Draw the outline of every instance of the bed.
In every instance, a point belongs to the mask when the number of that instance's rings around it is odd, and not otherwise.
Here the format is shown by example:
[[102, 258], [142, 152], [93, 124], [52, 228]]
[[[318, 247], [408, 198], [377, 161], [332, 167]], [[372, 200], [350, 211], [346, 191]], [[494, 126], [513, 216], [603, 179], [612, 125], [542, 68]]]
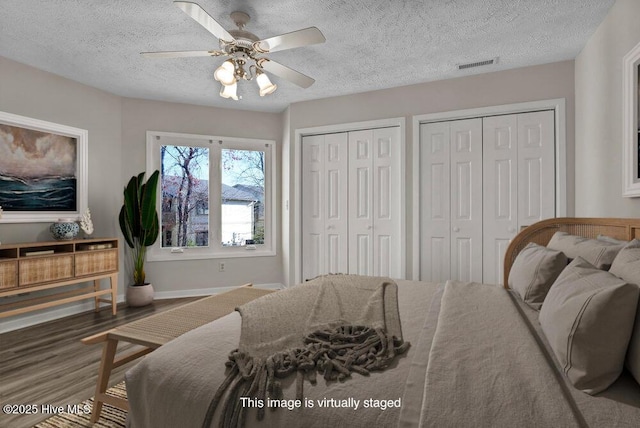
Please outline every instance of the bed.
[[[356, 373], [341, 381], [318, 380], [316, 384], [304, 383], [304, 400], [295, 402], [297, 384], [295, 376], [282, 378], [282, 400], [274, 401], [279, 408], [267, 408], [261, 421], [255, 416], [261, 411], [255, 402], [243, 400], [246, 413], [243, 425], [254, 427], [311, 427], [518, 426], [637, 426], [640, 419], [640, 385], [629, 367], [636, 368], [640, 356], [632, 352], [633, 341], [640, 342], [640, 317], [637, 313], [638, 285], [618, 281], [606, 290], [620, 290], [610, 296], [616, 307], [616, 316], [609, 316], [585, 327], [599, 326], [595, 334], [607, 334], [600, 328], [612, 318], [626, 314], [625, 326], [619, 323], [612, 328], [628, 333], [609, 335], [625, 345], [622, 366], [619, 355], [597, 360], [595, 379], [579, 367], [584, 363], [590, 373], [593, 362], [580, 360], [578, 344], [568, 360], [576, 364], [569, 368], [556, 343], [561, 332], [553, 323], [561, 324], [572, 307], [554, 312], [550, 308], [562, 295], [562, 287], [589, 271], [582, 257], [574, 257], [570, 265], [557, 276], [544, 304], [538, 307], [525, 299], [514, 282], [523, 266], [532, 266], [522, 259], [535, 245], [548, 246], [561, 238], [560, 247], [576, 237], [612, 240], [611, 245], [636, 251], [628, 242], [640, 235], [640, 219], [588, 219], [563, 218], [542, 221], [525, 229], [511, 242], [505, 257], [505, 288], [492, 285], [449, 281], [444, 284], [397, 280], [397, 302], [404, 340], [412, 345], [407, 351], [395, 357], [388, 368], [364, 376]], [[227, 374], [225, 365], [230, 351], [239, 346], [242, 320], [238, 311], [188, 333], [159, 348], [128, 372], [126, 378], [130, 406], [128, 426], [133, 427], [202, 427], [213, 396]], [[594, 250], [590, 246], [585, 257], [601, 263], [612, 248]], [[586, 324], [598, 299], [593, 297], [580, 311], [580, 322]], [[210, 426], [226, 426], [217, 410]], [[591, 279], [610, 274], [601, 266]], [[618, 361], [612, 370], [603, 370], [610, 360]], [[570, 334], [580, 339], [574, 324]], [[611, 383], [603, 387], [603, 378], [609, 378]], [[570, 267], [580, 275], [567, 274]]]

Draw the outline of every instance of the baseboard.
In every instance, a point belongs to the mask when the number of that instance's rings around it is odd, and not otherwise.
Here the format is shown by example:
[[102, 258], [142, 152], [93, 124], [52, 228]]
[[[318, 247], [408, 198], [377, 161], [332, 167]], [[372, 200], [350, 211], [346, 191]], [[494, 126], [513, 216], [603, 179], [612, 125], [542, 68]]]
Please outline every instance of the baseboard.
[[[21, 316], [17, 319], [3, 319], [0, 325], [0, 334], [24, 328], [38, 324], [94, 310], [94, 305], [93, 300], [88, 300], [64, 307]], [[238, 287], [232, 286], [225, 287], [171, 291], [166, 291], [156, 292], [154, 298], [159, 300], [176, 298], [206, 296], [220, 293], [231, 290]], [[255, 288], [278, 289], [285, 288], [283, 284], [277, 283], [266, 283], [264, 284], [254, 284]], [[121, 303], [125, 302], [125, 295], [118, 295], [117, 302]]]

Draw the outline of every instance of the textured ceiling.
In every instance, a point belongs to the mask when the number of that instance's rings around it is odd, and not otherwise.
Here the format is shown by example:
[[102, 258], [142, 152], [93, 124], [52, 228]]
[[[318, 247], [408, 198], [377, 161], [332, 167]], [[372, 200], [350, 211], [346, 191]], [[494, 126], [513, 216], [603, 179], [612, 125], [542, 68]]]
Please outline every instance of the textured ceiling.
[[[306, 90], [272, 76], [279, 88], [274, 94], [261, 98], [254, 82], [240, 82], [238, 92], [244, 99], [235, 101], [218, 97], [219, 85], [213, 78], [213, 70], [224, 60], [210, 57], [167, 59], [142, 58], [139, 53], [145, 51], [218, 49], [218, 40], [168, 0], [0, 0], [0, 55], [121, 96], [241, 109], [278, 112], [295, 102], [374, 90], [575, 58], [613, 4], [614, 0], [353, 0], [293, 0], [261, 1], [195, 0], [227, 29], [235, 28], [228, 14], [235, 10], [247, 11], [252, 17], [246, 29], [264, 38], [312, 26], [318, 27], [326, 37], [326, 43], [270, 54], [271, 58], [316, 79], [316, 83]], [[458, 71], [456, 64], [500, 57], [496, 65]]]

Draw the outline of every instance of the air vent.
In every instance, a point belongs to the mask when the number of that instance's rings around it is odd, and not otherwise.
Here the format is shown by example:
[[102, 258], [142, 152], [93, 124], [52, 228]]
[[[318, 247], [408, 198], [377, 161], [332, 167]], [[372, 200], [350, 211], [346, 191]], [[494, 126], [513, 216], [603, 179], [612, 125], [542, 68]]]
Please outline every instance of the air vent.
[[464, 64], [460, 64], [457, 66], [459, 70], [463, 70], [465, 69], [483, 66], [492, 65], [497, 63], [498, 58], [496, 57], [491, 59]]

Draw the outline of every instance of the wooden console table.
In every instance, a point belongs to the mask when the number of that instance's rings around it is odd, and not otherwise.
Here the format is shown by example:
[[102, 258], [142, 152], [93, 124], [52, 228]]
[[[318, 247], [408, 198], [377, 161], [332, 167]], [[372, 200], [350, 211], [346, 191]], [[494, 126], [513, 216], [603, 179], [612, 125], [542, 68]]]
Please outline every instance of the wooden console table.
[[[90, 298], [94, 298], [96, 311], [100, 310], [100, 303], [110, 303], [114, 316], [116, 312], [117, 279], [119, 266], [118, 257], [118, 240], [114, 238], [94, 238], [78, 240], [12, 244], [0, 245], [0, 297], [17, 296], [14, 302], [0, 304], [0, 318], [11, 316]], [[57, 291], [47, 296], [23, 298], [22, 294], [36, 291], [54, 289], [84, 282], [93, 282], [93, 285], [67, 291]], [[109, 288], [101, 289], [101, 279], [109, 279]], [[104, 299], [99, 296], [110, 294], [111, 299]]]

